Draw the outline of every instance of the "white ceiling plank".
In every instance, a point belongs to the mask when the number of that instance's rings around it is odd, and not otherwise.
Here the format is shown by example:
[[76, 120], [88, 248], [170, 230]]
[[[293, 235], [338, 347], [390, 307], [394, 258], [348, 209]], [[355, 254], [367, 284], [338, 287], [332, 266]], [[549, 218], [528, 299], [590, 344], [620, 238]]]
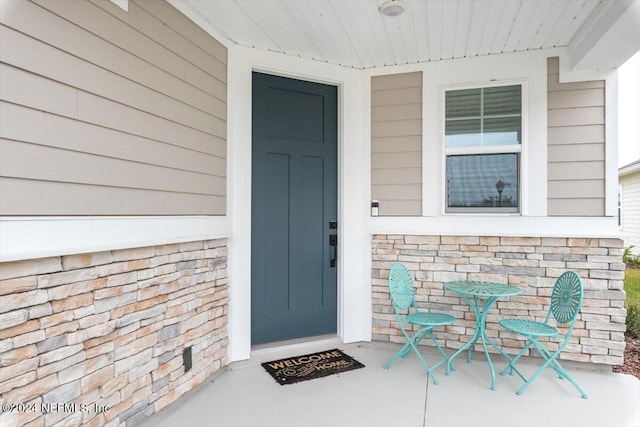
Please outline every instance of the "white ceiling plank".
[[347, 36], [339, 22], [339, 19], [331, 5], [328, 1], [309, 1], [308, 4], [313, 8], [317, 14], [317, 19], [321, 22], [325, 30], [324, 35], [329, 41], [329, 45], [334, 53], [334, 60], [330, 61], [347, 67], [359, 65], [361, 67], [362, 62], [359, 57], [358, 54], [349, 42]]
[[516, 17], [504, 48], [504, 52], [515, 52], [521, 40], [528, 29], [528, 28], [532, 26], [532, 18], [536, 10], [539, 2], [523, 1]]
[[447, 1], [443, 3], [443, 20], [441, 46], [442, 45], [441, 59], [452, 59], [454, 56], [454, 51], [456, 27], [461, 24], [457, 22], [459, 3], [459, 1]]
[[503, 11], [493, 44], [488, 53], [489, 54], [496, 54], [505, 52], [505, 48], [513, 28], [522, 2], [518, 0], [511, 1], [507, 0], [502, 1], [503, 7]]
[[535, 10], [531, 16], [529, 22], [525, 31], [522, 35], [515, 49], [516, 50], [530, 50], [535, 49], [532, 44], [533, 40], [544, 25], [545, 24], [545, 20], [553, 6], [553, 2], [548, 0], [546, 1], [541, 1], [536, 4]]
[[354, 50], [357, 50], [361, 63], [359, 68], [370, 68], [380, 64], [375, 61], [377, 56], [375, 43], [372, 40], [372, 32], [370, 24], [360, 12], [362, 8], [354, 1], [348, 1], [346, 2], [341, 2], [336, 6], [336, 2], [332, 2], [335, 11], [336, 7], [340, 7], [342, 13], [337, 13], [344, 31], [345, 31]]
[[565, 26], [565, 30], [560, 38], [560, 42], [562, 46], [568, 45], [569, 42], [588, 18], [590, 13], [592, 13], [595, 8], [600, 2], [596, 0], [587, 0], [582, 3], [580, 8], [573, 19]]
[[419, 62], [426, 62], [430, 60], [429, 37], [429, 32], [427, 14], [427, 3], [423, 1], [415, 1], [411, 3], [412, 7], [412, 22], [416, 38], [416, 42]]
[[468, 33], [467, 47], [464, 55], [466, 57], [476, 56], [479, 54], [483, 33], [492, 31], [487, 26], [487, 22], [491, 5], [490, 1], [473, 2], [472, 21]]
[[417, 37], [413, 23], [413, 15], [415, 12], [413, 8], [416, 2], [408, 4], [412, 10], [405, 15], [401, 15], [400, 18], [402, 18], [400, 29], [403, 43], [405, 46], [406, 62], [410, 64], [420, 62]]
[[505, 0], [491, 0], [489, 3], [489, 9], [485, 25], [481, 30], [481, 39], [480, 44], [477, 50], [477, 55], [487, 55], [491, 53], [494, 45], [495, 45], [501, 25], [505, 11]]
[[376, 9], [365, 7], [362, 13], [367, 19], [371, 27], [371, 32], [373, 33], [376, 44], [383, 58], [383, 66], [394, 65], [397, 63], [394, 54], [394, 50], [392, 46], [382, 19], [383, 18], [376, 8]]
[[473, 17], [475, 10], [475, 2], [468, 0], [462, 0], [458, 2], [455, 39], [452, 58], [460, 58], [465, 57], [467, 52]]
[[558, 2], [551, 0], [547, 0], [550, 6], [547, 12], [547, 16], [542, 19], [543, 21], [534, 37], [531, 41], [530, 44], [533, 49], [541, 49], [553, 46], [546, 46], [545, 43], [553, 31], [558, 25], [561, 18], [570, 3], [564, 2]]
[[281, 0], [277, 2], [277, 13], [280, 23], [286, 28], [292, 39], [299, 47], [298, 49], [292, 48], [293, 54], [297, 51], [299, 56], [307, 58], [323, 58], [322, 52], [313, 33], [309, 30], [308, 26], [303, 24], [292, 12], [293, 2]]
[[443, 16], [443, 3], [438, 1], [438, 2], [427, 2], [428, 14], [427, 14], [429, 33], [430, 61], [442, 60]]
[[[410, 52], [411, 50], [415, 50], [415, 43], [409, 42], [411, 35], [405, 30], [411, 27], [411, 19], [409, 13], [403, 13], [402, 15], [395, 17], [385, 17], [381, 15], [388, 36], [391, 44], [394, 48], [396, 64], [406, 64], [412, 62], [416, 62], [417, 56], [414, 52]], [[412, 60], [409, 58], [415, 58]]]
[[246, 1], [235, 1], [235, 3], [251, 20], [263, 33], [267, 35], [268, 40], [267, 49], [284, 53], [288, 53], [284, 46], [279, 45], [277, 39], [283, 39], [280, 33], [281, 29], [278, 26], [273, 17], [271, 11], [275, 6], [272, 2], [268, 3], [264, 2]]
[[[226, 35], [229, 40], [243, 46], [265, 49], [269, 48], [269, 36], [257, 26], [249, 16], [233, 1], [211, 2], [207, 2], [191, 1], [193, 8], [202, 12], [201, 15], [210, 22], [212, 26], [222, 34]], [[224, 19], [218, 18], [224, 15]]]
[[331, 49], [327, 44], [327, 39], [323, 37], [322, 30], [323, 30], [317, 21], [310, 15], [306, 6], [307, 1], [287, 1], [288, 11], [300, 26], [303, 27], [308, 34], [310, 39], [318, 51], [318, 54], [312, 58], [321, 62], [329, 62], [333, 57], [333, 53]]
[[573, 0], [566, 2], [567, 6], [558, 22], [558, 24], [551, 32], [548, 38], [544, 43], [544, 47], [553, 47], [562, 46], [562, 38], [568, 22], [574, 19], [574, 18], [582, 6], [584, 0]]

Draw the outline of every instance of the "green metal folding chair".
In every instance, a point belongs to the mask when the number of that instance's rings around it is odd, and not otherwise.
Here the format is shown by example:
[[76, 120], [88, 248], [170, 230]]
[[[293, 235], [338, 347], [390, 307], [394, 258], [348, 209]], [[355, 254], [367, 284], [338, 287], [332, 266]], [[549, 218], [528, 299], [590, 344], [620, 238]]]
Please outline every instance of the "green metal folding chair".
[[[384, 369], [388, 369], [394, 361], [401, 357], [406, 358], [413, 350], [435, 384], [439, 384], [432, 370], [441, 364], [447, 362], [448, 358], [431, 332], [435, 327], [453, 324], [456, 320], [453, 316], [440, 313], [419, 311], [415, 301], [413, 280], [407, 268], [401, 263], [395, 263], [391, 268], [388, 279], [390, 295], [399, 327], [407, 341], [401, 349], [384, 365]], [[425, 337], [429, 337], [433, 342], [442, 356], [441, 360], [431, 367], [426, 363], [417, 346]], [[419, 328], [411, 337], [407, 330], [411, 325], [415, 325]]]
[[[521, 395], [525, 390], [547, 367], [551, 367], [562, 379], [566, 379], [577, 389], [584, 399], [588, 398], [586, 394], [568, 372], [562, 366], [557, 358], [567, 345], [574, 327], [577, 316], [582, 304], [583, 294], [583, 285], [579, 276], [575, 272], [569, 271], [564, 273], [557, 279], [552, 292], [550, 308], [543, 322], [520, 319], [504, 319], [499, 322], [501, 326], [509, 331], [517, 333], [525, 337], [528, 341], [524, 348], [513, 358], [508, 357], [509, 363], [501, 373], [501, 375], [517, 373], [525, 383], [515, 394]], [[516, 369], [515, 364], [532, 346], [546, 361], [528, 380], [521, 372]], [[560, 337], [561, 341], [558, 348], [555, 352], [551, 352], [538, 340], [543, 337], [555, 338]], [[548, 323], [552, 315], [558, 324], [568, 324], [568, 330], [564, 335]]]

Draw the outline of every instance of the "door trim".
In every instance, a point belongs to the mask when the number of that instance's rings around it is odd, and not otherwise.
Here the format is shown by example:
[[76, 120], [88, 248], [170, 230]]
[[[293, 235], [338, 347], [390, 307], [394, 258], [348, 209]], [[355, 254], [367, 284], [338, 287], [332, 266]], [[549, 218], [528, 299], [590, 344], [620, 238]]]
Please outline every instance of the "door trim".
[[[228, 353], [230, 362], [251, 358], [250, 331], [250, 256], [251, 252], [250, 213], [251, 176], [246, 164], [251, 155], [251, 78], [254, 71], [337, 86], [338, 92], [338, 219], [342, 229], [339, 249], [337, 318], [338, 336], [345, 342], [370, 341], [372, 328], [370, 272], [371, 263], [368, 209], [360, 209], [366, 207], [369, 196], [368, 168], [370, 159], [368, 124], [371, 116], [368, 110], [369, 87], [360, 71], [343, 68], [269, 52], [258, 52], [249, 49], [235, 48], [229, 50], [228, 73], [228, 92], [235, 94], [229, 98], [228, 137], [229, 180], [228, 185], [231, 236], [229, 246], [229, 276], [233, 282], [229, 289], [231, 303], [229, 307], [229, 344]], [[351, 165], [347, 170], [346, 163]]]

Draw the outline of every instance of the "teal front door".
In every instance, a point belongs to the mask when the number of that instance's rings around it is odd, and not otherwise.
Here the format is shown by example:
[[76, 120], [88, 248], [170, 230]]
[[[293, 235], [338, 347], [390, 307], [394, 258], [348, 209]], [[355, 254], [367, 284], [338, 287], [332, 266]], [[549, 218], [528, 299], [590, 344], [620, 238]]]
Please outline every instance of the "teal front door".
[[337, 87], [259, 73], [253, 73], [252, 142], [252, 295], [251, 324], [252, 345], [324, 334], [336, 333], [337, 320], [337, 104]]

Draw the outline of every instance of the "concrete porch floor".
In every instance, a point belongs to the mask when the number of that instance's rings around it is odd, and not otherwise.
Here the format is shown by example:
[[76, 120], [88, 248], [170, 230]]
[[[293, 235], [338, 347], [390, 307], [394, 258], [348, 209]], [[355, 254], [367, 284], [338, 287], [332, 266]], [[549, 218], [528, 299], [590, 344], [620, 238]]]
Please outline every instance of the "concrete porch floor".
[[[586, 369], [581, 365], [562, 363], [590, 397], [584, 400], [568, 381], [559, 379], [549, 368], [520, 397], [514, 393], [523, 383], [517, 376], [499, 376], [497, 372], [505, 366], [505, 360], [499, 355], [491, 355], [497, 374], [497, 391], [490, 390], [490, 373], [483, 354], [476, 352], [470, 365], [462, 353], [454, 362], [457, 371], [446, 377], [442, 365], [436, 371], [440, 385], [433, 385], [415, 355], [396, 361], [388, 371], [381, 368], [400, 346], [381, 343], [342, 344], [337, 338], [253, 352], [251, 360], [233, 363], [179, 400], [146, 420], [142, 427], [211, 426], [301, 427], [306, 426], [377, 426], [412, 427], [461, 426], [522, 427], [529, 426], [640, 427], [640, 380], [630, 375], [612, 373], [608, 367]], [[365, 368], [286, 386], [278, 385], [259, 364], [263, 362], [325, 350], [338, 348], [364, 364]], [[521, 365], [525, 374], [531, 374], [539, 365], [539, 360], [531, 358]], [[427, 348], [422, 351], [428, 363], [438, 361], [436, 353]]]

